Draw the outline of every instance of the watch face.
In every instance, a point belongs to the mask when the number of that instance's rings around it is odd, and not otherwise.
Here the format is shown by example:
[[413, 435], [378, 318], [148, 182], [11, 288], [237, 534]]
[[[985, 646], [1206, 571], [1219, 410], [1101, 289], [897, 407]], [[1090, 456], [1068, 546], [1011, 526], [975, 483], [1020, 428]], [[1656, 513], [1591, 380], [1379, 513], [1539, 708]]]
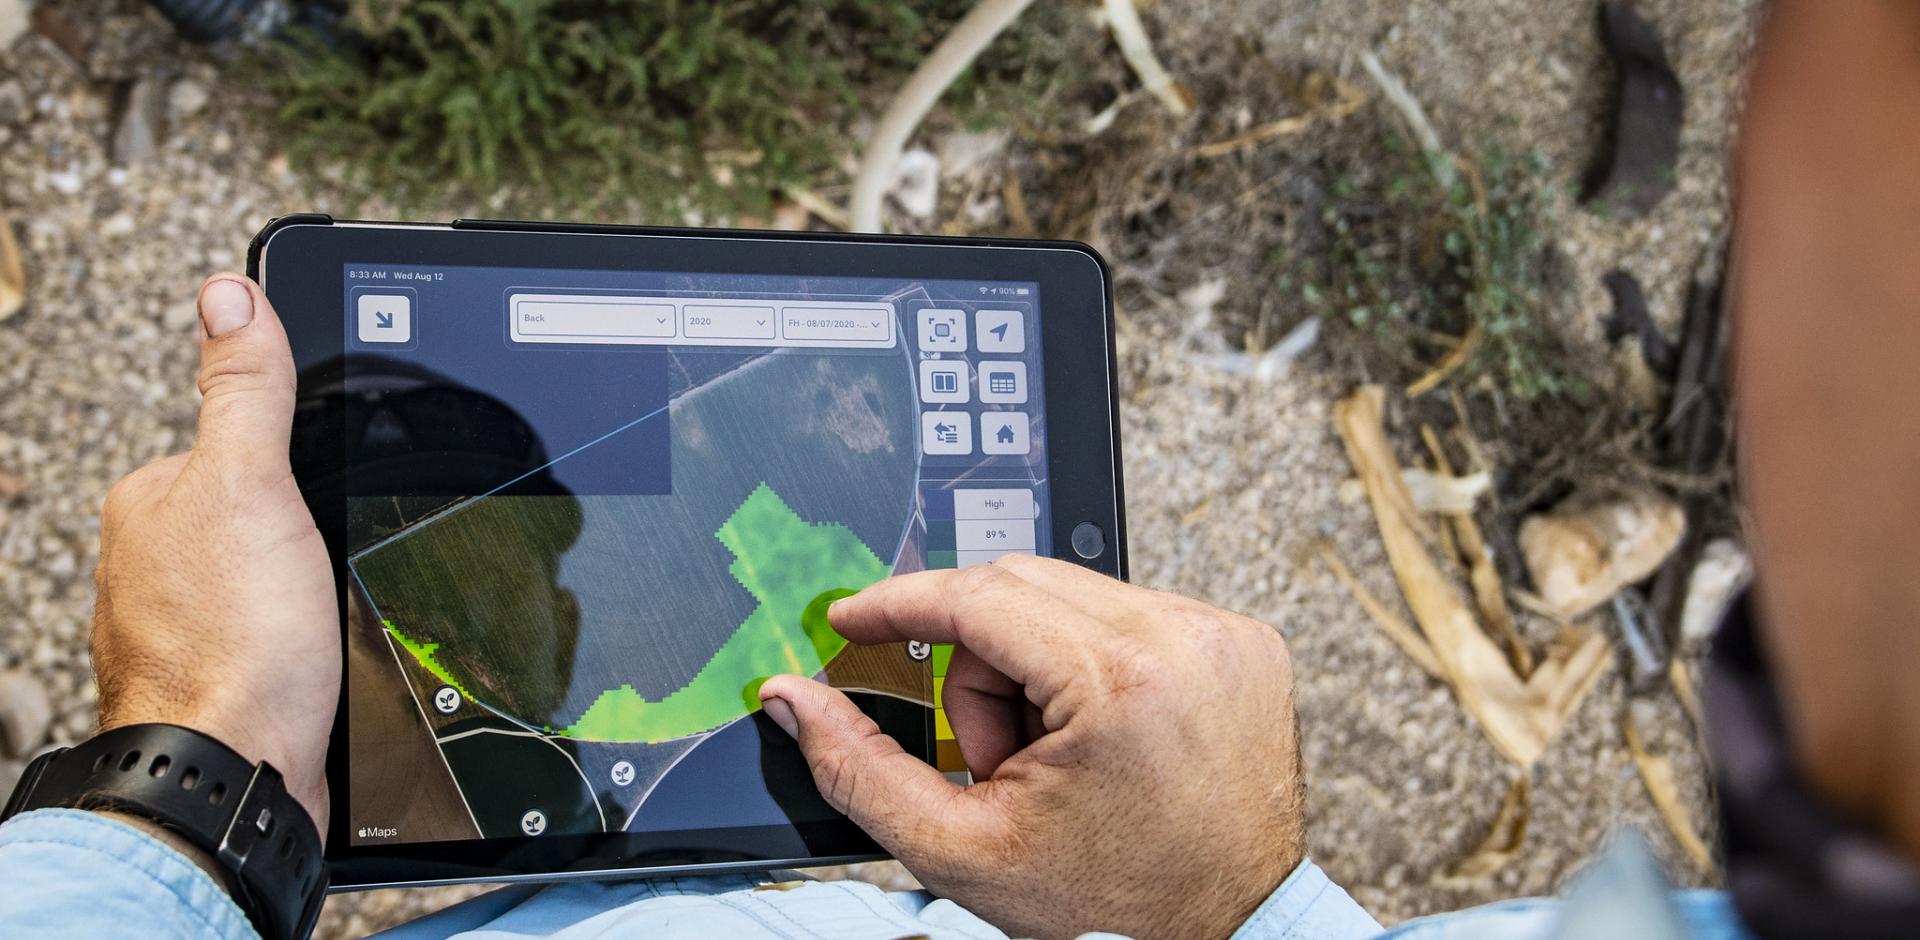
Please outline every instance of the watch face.
[[[294, 448], [296, 473], [337, 558], [347, 614], [343, 731], [334, 737], [338, 881], [387, 881], [721, 865], [762, 866], [877, 853], [877, 847], [821, 799], [799, 749], [759, 710], [758, 684], [776, 673], [812, 675], [840, 688], [909, 752], [954, 773], [965, 772], [939, 701], [949, 650], [924, 644], [853, 647], [825, 622], [826, 604], [896, 573], [984, 564], [1007, 553], [1071, 553], [1061, 534], [1093, 517], [1118, 530], [1110, 384], [1061, 378], [1110, 375], [1102, 273], [1081, 251], [691, 237], [296, 227], [268, 239], [261, 262], [267, 291], [288, 323], [302, 375]], [[1117, 551], [1087, 558], [1112, 571]]]

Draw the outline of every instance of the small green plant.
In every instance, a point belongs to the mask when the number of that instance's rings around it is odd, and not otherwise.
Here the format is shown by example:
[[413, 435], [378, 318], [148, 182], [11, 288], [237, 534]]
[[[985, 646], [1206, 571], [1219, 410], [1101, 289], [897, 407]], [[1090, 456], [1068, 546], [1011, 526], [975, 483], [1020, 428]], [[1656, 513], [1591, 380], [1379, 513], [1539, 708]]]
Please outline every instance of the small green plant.
[[[874, 110], [970, 3], [957, 0], [734, 0], [725, 4], [669, 0], [355, 0], [337, 38], [299, 34], [263, 56], [262, 73], [293, 161], [304, 169], [338, 174], [349, 189], [376, 194], [404, 208], [449, 197], [477, 199], [493, 211], [531, 216], [644, 217], [660, 222], [758, 211], [779, 188], [802, 182], [839, 164], [849, 147], [847, 127], [864, 100]], [[1012, 30], [950, 97], [957, 111], [994, 99], [988, 88], [1045, 82], [1052, 65], [1038, 24]]]
[[1549, 248], [1543, 225], [1552, 191], [1543, 160], [1536, 156], [1517, 160], [1495, 148], [1476, 163], [1453, 162], [1451, 185], [1443, 185], [1427, 154], [1416, 153], [1400, 136], [1388, 134], [1381, 145], [1382, 160], [1364, 170], [1335, 177], [1321, 220], [1329, 234], [1330, 254], [1297, 289], [1310, 310], [1340, 319], [1373, 336], [1382, 349], [1417, 375], [1449, 360], [1456, 382], [1492, 376], [1508, 394], [1523, 401], [1580, 393], [1582, 384], [1563, 370], [1555, 337], [1546, 321]]

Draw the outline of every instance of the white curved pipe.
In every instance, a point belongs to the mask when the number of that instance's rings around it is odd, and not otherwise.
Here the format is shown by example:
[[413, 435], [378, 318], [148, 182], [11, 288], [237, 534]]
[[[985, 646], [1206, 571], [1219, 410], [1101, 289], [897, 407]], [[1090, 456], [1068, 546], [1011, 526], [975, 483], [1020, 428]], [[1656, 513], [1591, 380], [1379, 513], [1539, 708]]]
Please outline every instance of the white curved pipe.
[[896, 95], [872, 132], [855, 178], [851, 204], [851, 231], [880, 232], [883, 197], [895, 178], [899, 159], [914, 131], [941, 96], [976, 57], [1028, 7], [1033, 0], [982, 0], [949, 31]]

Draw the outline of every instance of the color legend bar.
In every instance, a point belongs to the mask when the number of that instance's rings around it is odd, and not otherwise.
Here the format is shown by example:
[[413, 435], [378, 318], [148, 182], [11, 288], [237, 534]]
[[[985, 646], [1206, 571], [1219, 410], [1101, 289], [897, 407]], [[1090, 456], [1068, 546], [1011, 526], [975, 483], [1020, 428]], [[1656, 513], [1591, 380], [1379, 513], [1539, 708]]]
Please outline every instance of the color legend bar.
[[952, 653], [952, 646], [948, 644], [933, 645], [930, 664], [933, 678], [936, 762], [936, 768], [944, 773], [959, 773], [967, 770], [944, 707], [944, 684]]

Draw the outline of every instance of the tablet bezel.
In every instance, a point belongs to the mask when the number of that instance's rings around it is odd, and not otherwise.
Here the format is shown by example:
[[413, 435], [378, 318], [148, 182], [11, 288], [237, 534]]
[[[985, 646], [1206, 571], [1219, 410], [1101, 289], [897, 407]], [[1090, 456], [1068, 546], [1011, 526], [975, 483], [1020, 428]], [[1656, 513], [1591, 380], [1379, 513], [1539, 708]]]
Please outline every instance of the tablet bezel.
[[[1123, 579], [1127, 573], [1109, 271], [1089, 246], [1071, 242], [632, 227], [462, 220], [449, 224], [355, 222], [305, 215], [278, 218], [261, 230], [249, 248], [248, 272], [267, 292], [303, 359], [335, 361], [346, 352], [341, 316], [347, 264], [441, 265], [1032, 282], [1039, 286], [1042, 371], [1047, 413], [1047, 468], [1055, 555]], [[886, 857], [877, 845], [847, 820], [769, 827], [555, 836], [361, 846], [348, 845], [347, 695], [344, 681], [327, 764], [333, 801], [327, 852], [334, 890], [462, 882], [543, 880], [798, 867]], [[751, 848], [774, 833], [797, 832], [809, 850], [804, 858], [767, 857]], [[1105, 534], [1104, 552], [1090, 559], [1075, 553], [1073, 531], [1089, 521]], [[334, 560], [344, 625], [346, 597], [342, 558]]]

